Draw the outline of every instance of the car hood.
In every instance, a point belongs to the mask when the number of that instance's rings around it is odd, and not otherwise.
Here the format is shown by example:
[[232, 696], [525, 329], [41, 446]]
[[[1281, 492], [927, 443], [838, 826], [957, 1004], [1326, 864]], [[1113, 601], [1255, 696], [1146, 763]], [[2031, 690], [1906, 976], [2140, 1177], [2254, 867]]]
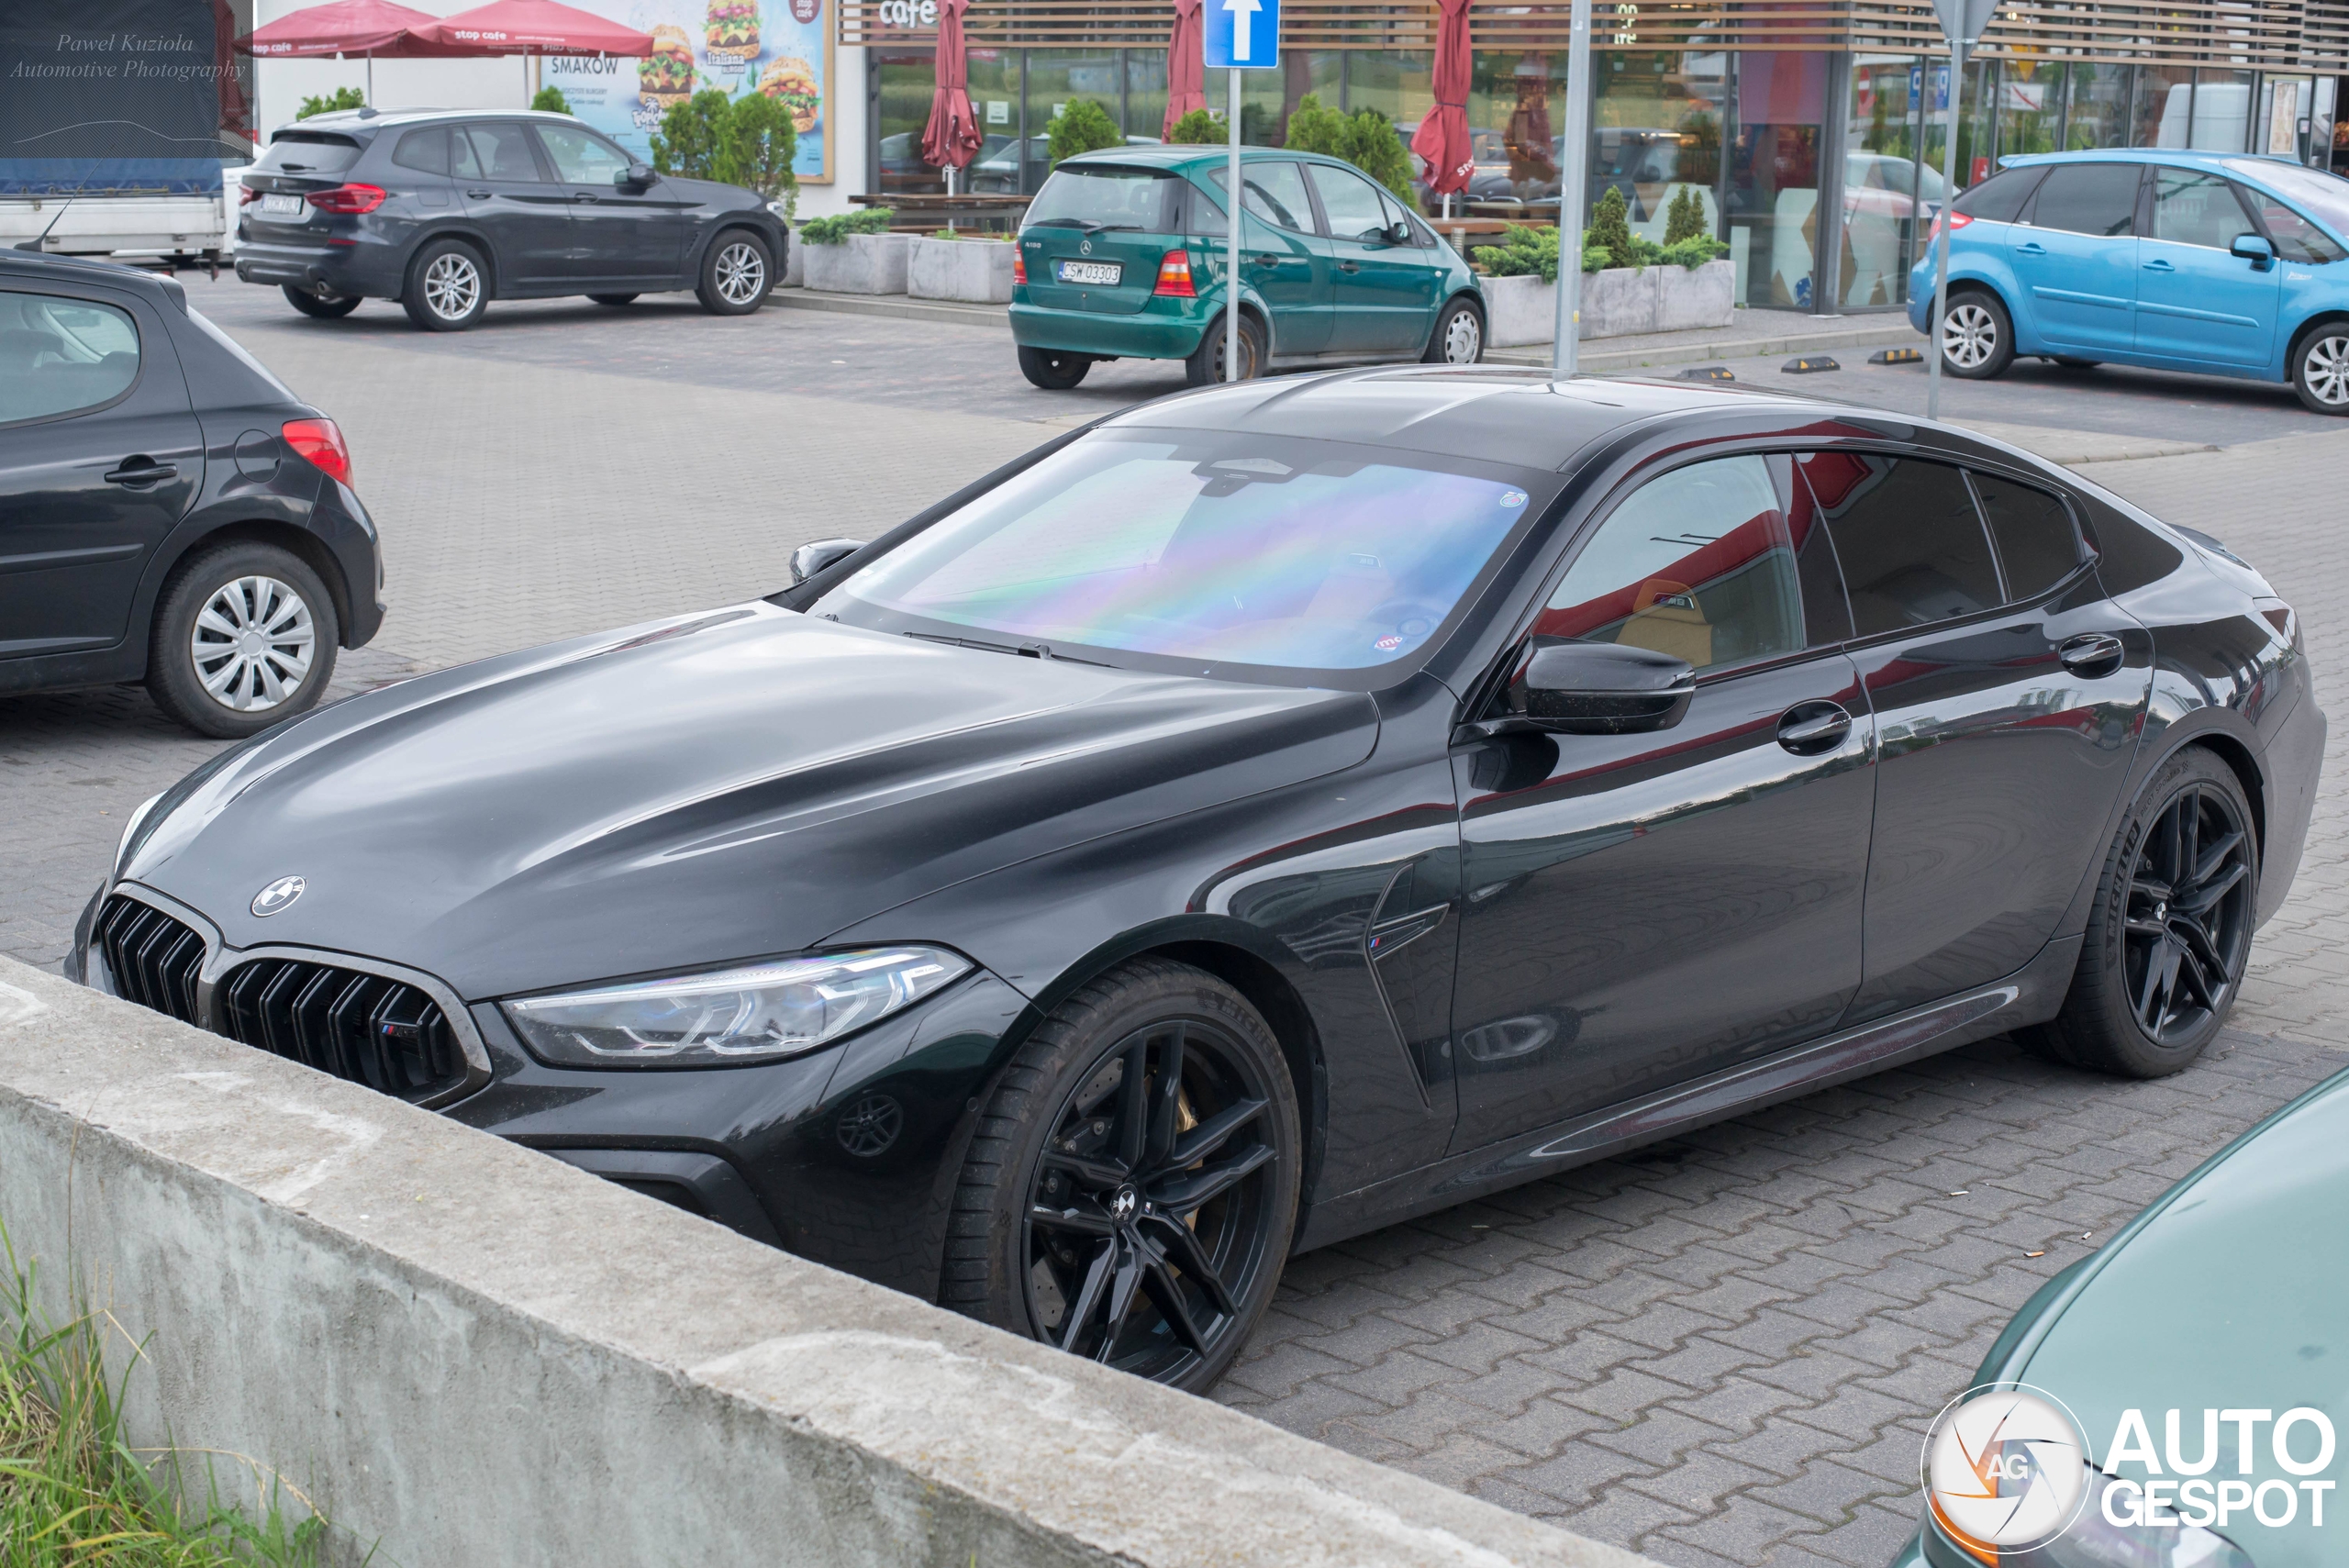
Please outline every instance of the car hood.
[[[173, 800], [131, 856], [124, 874], [201, 911], [232, 948], [286, 942], [372, 956], [435, 973], [467, 999], [796, 951], [919, 895], [1042, 852], [1343, 769], [1367, 755], [1376, 737], [1376, 706], [1360, 694], [1247, 685], [1013, 656], [848, 628], [760, 604], [515, 654], [408, 682], [317, 711], [251, 743]], [[288, 874], [306, 879], [300, 897], [268, 918], [250, 912], [262, 886]]]
[[[2066, 1402], [2080, 1420], [2094, 1454], [2109, 1472], [2141, 1482], [2148, 1472], [2133, 1460], [2115, 1469], [2108, 1458], [2125, 1410], [2142, 1411], [2166, 1478], [2178, 1477], [2166, 1451], [2166, 1412], [2179, 1410], [2181, 1451], [2190, 1464], [2202, 1457], [2202, 1411], [2321, 1409], [2341, 1429], [2343, 1450], [2323, 1474], [2340, 1481], [2349, 1452], [2349, 1256], [2340, 1239], [2349, 1211], [2349, 1073], [2340, 1074], [2276, 1115], [2177, 1187], [2091, 1262], [2018, 1374]], [[2305, 1494], [2294, 1525], [2270, 1529], [2239, 1514], [2225, 1531], [2263, 1568], [2311, 1568], [2340, 1561], [2327, 1536], [2342, 1529], [2343, 1491], [2328, 1500], [2324, 1529], [2309, 1529]], [[2274, 1460], [2270, 1427], [2257, 1428], [2252, 1481], [2298, 1481]], [[2234, 1425], [2221, 1422], [2221, 1458], [2207, 1477], [2239, 1479]], [[2292, 1435], [2301, 1460], [2311, 1458], [2317, 1434], [2305, 1425]]]

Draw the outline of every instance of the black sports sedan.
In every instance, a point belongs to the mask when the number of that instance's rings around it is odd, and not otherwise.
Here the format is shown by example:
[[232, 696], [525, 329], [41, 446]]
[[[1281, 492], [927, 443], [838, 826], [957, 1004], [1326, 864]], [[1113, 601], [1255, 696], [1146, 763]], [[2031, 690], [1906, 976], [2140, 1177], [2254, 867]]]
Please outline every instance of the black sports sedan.
[[369, 108], [315, 117], [275, 131], [266, 153], [242, 178], [235, 270], [245, 282], [280, 285], [295, 308], [317, 318], [347, 317], [367, 296], [398, 301], [417, 328], [460, 331], [478, 322], [490, 300], [583, 295], [601, 305], [624, 306], [644, 293], [693, 289], [706, 310], [724, 316], [755, 312], [781, 276], [789, 238], [778, 206], [742, 187], [658, 172], [572, 117], [544, 113], [427, 110], [381, 112]]
[[205, 735], [244, 738], [316, 705], [330, 680], [338, 648], [363, 646], [381, 626], [384, 578], [376, 528], [355, 491], [351, 452], [334, 421], [294, 394], [191, 306], [178, 282], [111, 263], [0, 250], [0, 694], [144, 682], [162, 710]]
[[1112, 417], [1030, 453], [868, 544], [807, 548], [804, 582], [762, 601], [482, 662], [344, 702], [215, 761], [141, 811], [81, 927], [74, 962], [91, 984], [447, 1113], [812, 1257], [1152, 1378], [1198, 1388], [1229, 1364], [1292, 1254], [1841, 1080], [2009, 1029], [2075, 1062], [2142, 1077], [2192, 1062], [2234, 1000], [2254, 926], [2283, 900], [2301, 851], [2324, 732], [2293, 611], [2243, 562], [2014, 449], [1911, 419], [1742, 391], [1430, 367], [1204, 389]]

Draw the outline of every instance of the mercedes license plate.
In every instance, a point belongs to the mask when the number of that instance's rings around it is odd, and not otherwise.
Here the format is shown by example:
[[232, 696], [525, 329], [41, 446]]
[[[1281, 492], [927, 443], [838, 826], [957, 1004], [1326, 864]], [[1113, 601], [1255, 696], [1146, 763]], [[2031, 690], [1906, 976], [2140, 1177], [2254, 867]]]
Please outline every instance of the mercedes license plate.
[[1114, 285], [1120, 282], [1122, 272], [1122, 263], [1063, 260], [1056, 264], [1058, 280], [1065, 284]]
[[306, 217], [306, 204], [300, 195], [281, 194], [264, 194], [261, 200], [262, 217], [272, 218], [288, 218], [299, 220]]

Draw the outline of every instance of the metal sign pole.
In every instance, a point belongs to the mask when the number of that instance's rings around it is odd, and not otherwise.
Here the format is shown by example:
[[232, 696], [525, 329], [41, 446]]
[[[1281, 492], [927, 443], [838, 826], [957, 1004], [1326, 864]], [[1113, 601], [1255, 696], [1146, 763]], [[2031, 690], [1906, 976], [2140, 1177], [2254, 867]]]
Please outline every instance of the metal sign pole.
[[1929, 367], [1928, 418], [1937, 417], [1943, 355], [1943, 336], [1955, 187], [1954, 183], [1965, 41], [1954, 39], [1951, 42], [1951, 76], [1944, 162], [1944, 195], [1937, 218], [1935, 277], [1928, 343]]
[[1560, 195], [1558, 215], [1559, 257], [1553, 327], [1553, 384], [1577, 373], [1583, 211], [1586, 193], [1591, 90], [1591, 0], [1572, 0], [1566, 97], [1559, 168]]
[[1229, 96], [1229, 179], [1230, 206], [1226, 288], [1226, 381], [1241, 380], [1240, 344], [1241, 226], [1244, 205], [1241, 150], [1241, 71], [1236, 67], [1228, 71]]

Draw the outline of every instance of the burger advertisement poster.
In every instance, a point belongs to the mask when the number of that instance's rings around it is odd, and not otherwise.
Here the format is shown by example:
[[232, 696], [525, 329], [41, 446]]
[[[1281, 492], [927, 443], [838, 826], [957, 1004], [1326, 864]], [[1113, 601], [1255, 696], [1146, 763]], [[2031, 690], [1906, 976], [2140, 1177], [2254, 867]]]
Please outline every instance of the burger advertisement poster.
[[649, 162], [651, 140], [669, 107], [713, 87], [733, 95], [762, 92], [790, 111], [798, 137], [794, 170], [801, 183], [824, 183], [831, 180], [830, 129], [824, 105], [831, 69], [827, 9], [832, 0], [573, 0], [584, 9], [648, 32], [655, 41], [651, 55], [640, 61], [552, 56], [546, 61], [544, 81], [562, 90], [573, 114]]

